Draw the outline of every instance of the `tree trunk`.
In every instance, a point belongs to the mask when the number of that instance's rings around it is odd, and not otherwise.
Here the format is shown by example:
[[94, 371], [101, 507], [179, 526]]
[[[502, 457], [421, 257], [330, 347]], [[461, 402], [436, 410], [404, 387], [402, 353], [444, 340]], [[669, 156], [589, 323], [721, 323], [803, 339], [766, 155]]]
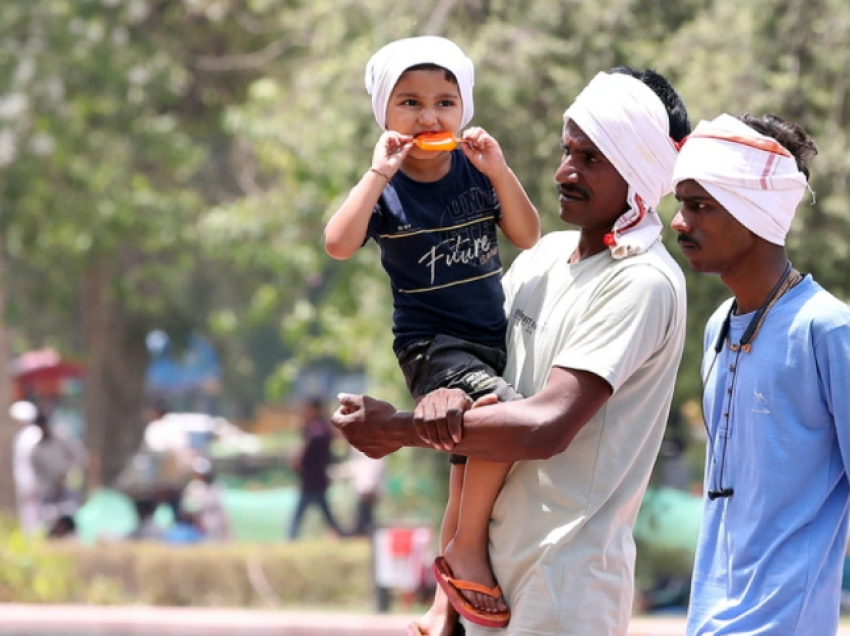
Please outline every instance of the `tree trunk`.
[[5, 317], [6, 301], [5, 293], [6, 261], [4, 249], [0, 245], [0, 513], [15, 513], [15, 490], [13, 470], [13, 449], [16, 427], [9, 418], [8, 408], [11, 403], [11, 378], [9, 364], [11, 354]]
[[145, 338], [145, 329], [138, 325], [116, 301], [111, 288], [112, 278], [110, 268], [102, 265], [91, 268], [84, 276], [82, 287], [82, 319], [87, 352], [85, 403], [86, 421], [86, 445], [92, 459], [92, 473], [90, 482], [92, 486], [111, 486], [139, 445], [144, 433], [145, 387], [145, 374], [149, 361]]

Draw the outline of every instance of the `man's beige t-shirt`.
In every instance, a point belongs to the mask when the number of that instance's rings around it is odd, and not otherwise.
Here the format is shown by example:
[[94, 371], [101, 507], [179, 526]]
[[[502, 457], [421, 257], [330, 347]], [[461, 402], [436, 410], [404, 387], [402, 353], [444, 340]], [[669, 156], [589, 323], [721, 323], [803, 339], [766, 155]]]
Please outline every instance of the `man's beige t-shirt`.
[[[549, 233], [533, 248], [520, 255], [504, 278], [508, 319], [508, 363], [504, 376], [526, 397], [541, 391], [553, 366], [588, 371], [606, 379], [614, 393], [563, 452], [547, 460], [516, 462], [496, 503], [490, 527], [490, 553], [494, 571], [511, 609], [513, 619], [502, 635], [619, 636], [626, 634], [632, 608], [634, 549], [632, 530], [663, 436], [684, 341], [686, 301], [683, 273], [660, 243], [655, 243], [646, 253], [616, 261], [606, 251], [576, 264], [567, 263], [578, 242], [578, 232]], [[495, 633], [466, 623], [467, 633], [476, 636]]]

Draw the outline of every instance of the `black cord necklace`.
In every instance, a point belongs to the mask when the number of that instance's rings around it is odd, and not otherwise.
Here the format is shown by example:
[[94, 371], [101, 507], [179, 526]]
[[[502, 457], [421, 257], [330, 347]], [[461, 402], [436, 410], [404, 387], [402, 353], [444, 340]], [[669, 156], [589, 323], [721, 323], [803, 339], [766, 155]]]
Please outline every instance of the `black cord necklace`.
[[[741, 352], [750, 353], [753, 343], [768, 313], [781, 297], [804, 277], [788, 262], [781, 276], [764, 302], [754, 314], [737, 345], [728, 340], [732, 315], [737, 311], [737, 299], [734, 300], [723, 322], [714, 346], [715, 355], [709, 368], [703, 379], [703, 388], [709, 378], [725, 343], [735, 355], [734, 361], [729, 368], [732, 374], [730, 385], [726, 392], [727, 396], [726, 407], [722, 415], [726, 422], [723, 438], [723, 445], [719, 468], [716, 472], [716, 487], [708, 490], [707, 495], [710, 500], [732, 497], [735, 489], [723, 485], [726, 451], [731, 430], [730, 417], [737, 380], [737, 373]], [[709, 460], [716, 465], [715, 444], [704, 416], [703, 421], [709, 445]]]
[[[803, 275], [793, 268], [790, 262], [788, 262], [783, 273], [764, 302], [755, 313], [737, 345], [729, 342], [730, 348], [735, 351], [742, 347], [745, 352], [749, 352], [756, 335], [768, 313], [773, 306], [785, 293], [802, 279]], [[722, 324], [715, 346], [715, 353], [719, 354], [723, 347], [724, 341], [727, 341], [729, 332], [732, 315], [738, 310], [737, 298], [732, 304]]]

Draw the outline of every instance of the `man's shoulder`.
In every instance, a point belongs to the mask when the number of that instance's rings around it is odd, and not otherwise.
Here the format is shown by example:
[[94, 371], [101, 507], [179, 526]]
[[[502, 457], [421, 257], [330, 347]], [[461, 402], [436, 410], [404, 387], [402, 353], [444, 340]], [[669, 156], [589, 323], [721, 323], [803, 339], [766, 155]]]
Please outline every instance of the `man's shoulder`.
[[663, 244], [659, 240], [643, 253], [617, 261], [624, 271], [634, 268], [642, 268], [638, 270], [629, 272], [642, 280], [648, 282], [654, 280], [666, 280], [675, 288], [683, 291], [685, 287], [685, 279], [683, 271]]
[[[850, 305], [822, 286], [816, 281], [809, 276], [808, 286], [804, 290], [807, 296], [805, 304], [810, 305], [814, 304], [816, 313], [824, 313], [820, 309], [827, 310], [839, 315], [850, 316]], [[806, 281], [802, 284], [806, 286]]]
[[514, 279], [530, 276], [548, 269], [558, 259], [566, 260], [577, 244], [579, 233], [574, 231], [557, 231], [544, 234], [535, 245], [520, 252], [511, 265], [509, 270]]
[[675, 260], [665, 245], [660, 241], [656, 241], [653, 245], [648, 248], [644, 253], [638, 256], [644, 260], [652, 263], [662, 268], [671, 270], [675, 272], [679, 275], [683, 275], [681, 266]]
[[822, 328], [845, 327], [850, 326], [850, 305], [821, 286], [812, 279], [802, 282], [801, 295], [796, 320], [812, 324]]
[[580, 232], [573, 230], [559, 230], [549, 232], [543, 235], [537, 243], [529, 250], [546, 249], [562, 245], [565, 243], [577, 243], [580, 236]]
[[580, 234], [576, 231], [568, 230], [557, 231], [549, 232], [543, 235], [534, 246], [523, 251], [520, 255], [537, 263], [538, 259], [547, 255], [553, 258], [567, 258], [570, 254], [564, 250], [573, 250], [578, 244]]

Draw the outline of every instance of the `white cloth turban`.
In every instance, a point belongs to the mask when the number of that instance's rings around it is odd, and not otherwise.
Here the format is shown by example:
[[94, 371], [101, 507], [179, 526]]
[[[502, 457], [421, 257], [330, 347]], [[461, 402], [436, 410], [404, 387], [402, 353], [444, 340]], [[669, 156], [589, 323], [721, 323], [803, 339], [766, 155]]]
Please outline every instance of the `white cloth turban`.
[[365, 84], [367, 92], [371, 95], [373, 112], [378, 123], [382, 129], [386, 129], [386, 112], [391, 93], [402, 73], [411, 67], [423, 64], [433, 64], [452, 72], [457, 80], [462, 102], [462, 114], [461, 129], [471, 121], [474, 111], [473, 95], [474, 77], [474, 67], [472, 62], [455, 43], [445, 38], [434, 36], [421, 36], [393, 41], [376, 52], [368, 62], [365, 73]]
[[629, 186], [628, 199], [629, 208], [616, 222], [607, 240], [613, 257], [618, 259], [643, 252], [659, 238], [663, 225], [655, 210], [663, 196], [671, 192], [670, 181], [677, 154], [676, 146], [670, 137], [668, 113], [663, 103], [653, 90], [636, 78], [624, 74], [603, 72], [596, 75], [564, 114], [564, 122], [572, 120], [592, 141], [612, 164]]
[[695, 180], [721, 205], [745, 227], [770, 243], [784, 245], [797, 207], [808, 186], [805, 175], [799, 171], [795, 158], [775, 140], [759, 133], [731, 115], [723, 114], [710, 122], [701, 121], [684, 144], [673, 173], [672, 187], [685, 180]]

